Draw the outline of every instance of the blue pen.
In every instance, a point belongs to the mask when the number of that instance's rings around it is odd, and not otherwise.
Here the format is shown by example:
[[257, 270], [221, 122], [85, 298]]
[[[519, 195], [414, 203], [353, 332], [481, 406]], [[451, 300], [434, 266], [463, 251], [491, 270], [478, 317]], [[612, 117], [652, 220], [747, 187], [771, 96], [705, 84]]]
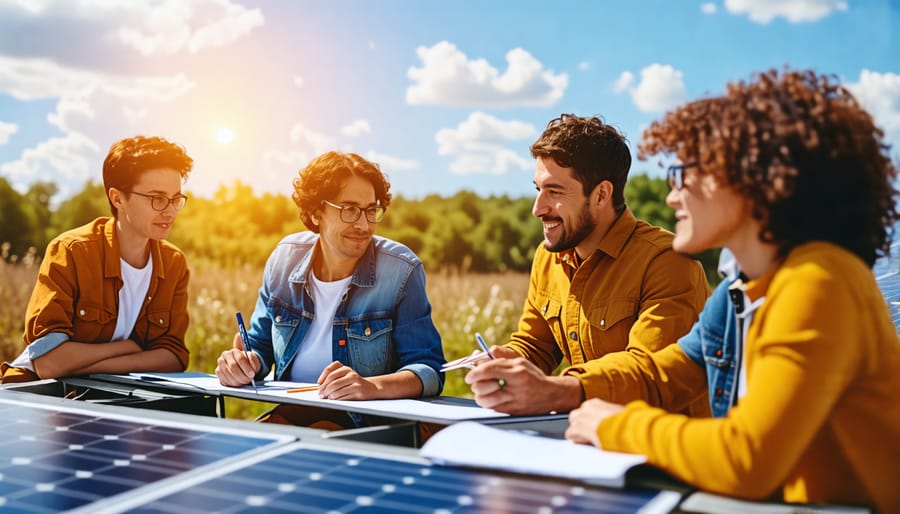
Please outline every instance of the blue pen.
[[[249, 354], [250, 350], [249, 343], [249, 339], [242, 316], [241, 312], [237, 312], [236, 317], [240, 335], [243, 347], [245, 352]], [[257, 387], [254, 378], [251, 377], [251, 383], [255, 391], [257, 391]]]
[[481, 335], [481, 334], [476, 332], [475, 337], [478, 344], [481, 348], [488, 356], [493, 361], [494, 357], [490, 351], [488, 346]]

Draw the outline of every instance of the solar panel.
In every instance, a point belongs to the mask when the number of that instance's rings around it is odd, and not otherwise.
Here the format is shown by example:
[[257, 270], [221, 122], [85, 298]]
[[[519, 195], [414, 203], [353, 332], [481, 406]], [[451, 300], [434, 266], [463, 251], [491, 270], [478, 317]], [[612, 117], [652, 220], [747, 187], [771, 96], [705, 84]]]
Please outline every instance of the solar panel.
[[892, 244], [890, 254], [877, 260], [873, 268], [873, 271], [879, 286], [889, 306], [895, 327], [900, 331], [900, 242]]
[[134, 514], [167, 513], [191, 514], [226, 513], [372, 513], [376, 512], [433, 514], [479, 512], [538, 513], [606, 513], [669, 512], [681, 496], [677, 493], [645, 489], [619, 490], [590, 487], [560, 480], [535, 478], [428, 465], [408, 459], [391, 458], [336, 448], [314, 448], [302, 442], [277, 450], [278, 454], [261, 457], [219, 470], [219, 474], [196, 483], [182, 484], [180, 489], [157, 498], [134, 495], [126, 512]]
[[178, 425], [147, 421], [140, 418], [106, 413], [94, 413], [83, 408], [70, 408], [60, 405], [41, 405], [4, 396], [0, 398], [0, 497], [0, 512], [42, 513], [76, 509], [107, 497], [166, 479], [293, 438], [237, 431], [226, 428], [218, 430], [203, 426], [190, 427], [185, 422]]

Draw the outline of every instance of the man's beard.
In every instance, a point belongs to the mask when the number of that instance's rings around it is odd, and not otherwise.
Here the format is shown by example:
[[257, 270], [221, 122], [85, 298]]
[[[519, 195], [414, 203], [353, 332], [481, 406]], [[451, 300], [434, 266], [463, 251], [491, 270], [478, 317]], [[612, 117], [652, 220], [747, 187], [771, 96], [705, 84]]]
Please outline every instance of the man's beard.
[[576, 219], [575, 225], [569, 229], [561, 219], [553, 219], [561, 222], [562, 236], [556, 243], [552, 243], [545, 238], [544, 245], [547, 250], [553, 252], [562, 252], [574, 248], [579, 244], [594, 230], [595, 226], [594, 220], [592, 219], [587, 205], [584, 205], [580, 214]]

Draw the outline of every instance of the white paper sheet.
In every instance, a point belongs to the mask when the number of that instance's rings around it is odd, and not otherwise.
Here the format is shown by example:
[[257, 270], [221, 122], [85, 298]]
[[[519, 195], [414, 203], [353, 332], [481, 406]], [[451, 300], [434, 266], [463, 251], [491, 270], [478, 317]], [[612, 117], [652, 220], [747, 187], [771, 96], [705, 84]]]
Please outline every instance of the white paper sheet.
[[[507, 414], [473, 405], [461, 405], [450, 402], [442, 403], [439, 398], [376, 400], [360, 400], [348, 401], [320, 399], [317, 391], [293, 393], [287, 391], [316, 385], [310, 383], [277, 381], [258, 382], [256, 391], [262, 401], [278, 402], [280, 398], [301, 399], [308, 404], [319, 404], [324, 407], [333, 407], [340, 406], [341, 410], [356, 411], [367, 409], [375, 411], [384, 416], [399, 415], [411, 416], [415, 418], [432, 419], [436, 418], [450, 421], [507, 417]], [[130, 373], [128, 377], [159, 386], [170, 387], [184, 390], [203, 391], [211, 393], [227, 394], [231, 392], [254, 393], [252, 385], [240, 387], [229, 387], [221, 385], [215, 375], [198, 372], [186, 372], [184, 373]], [[116, 378], [112, 375], [97, 375], [98, 378]]]
[[518, 432], [493, 428], [477, 423], [463, 421], [443, 429], [431, 437], [420, 451], [420, 455], [439, 464], [484, 468], [574, 479], [596, 484], [617, 487], [623, 487], [625, 472], [632, 467], [646, 461], [645, 456], [604, 451], [591, 446], [581, 445], [565, 440], [529, 435]]

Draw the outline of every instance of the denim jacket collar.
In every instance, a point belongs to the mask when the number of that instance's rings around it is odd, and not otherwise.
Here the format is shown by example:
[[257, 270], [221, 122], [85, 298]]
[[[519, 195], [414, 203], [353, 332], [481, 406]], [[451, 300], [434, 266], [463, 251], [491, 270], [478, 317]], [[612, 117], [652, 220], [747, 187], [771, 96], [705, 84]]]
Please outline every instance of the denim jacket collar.
[[[376, 264], [374, 240], [370, 240], [365, 252], [360, 258], [354, 269], [351, 284], [357, 287], [374, 287], [376, 284]], [[319, 237], [317, 234], [314, 244], [313, 249], [304, 256], [289, 276], [289, 281], [293, 283], [297, 283], [305, 286], [315, 255], [321, 251], [319, 241]]]

